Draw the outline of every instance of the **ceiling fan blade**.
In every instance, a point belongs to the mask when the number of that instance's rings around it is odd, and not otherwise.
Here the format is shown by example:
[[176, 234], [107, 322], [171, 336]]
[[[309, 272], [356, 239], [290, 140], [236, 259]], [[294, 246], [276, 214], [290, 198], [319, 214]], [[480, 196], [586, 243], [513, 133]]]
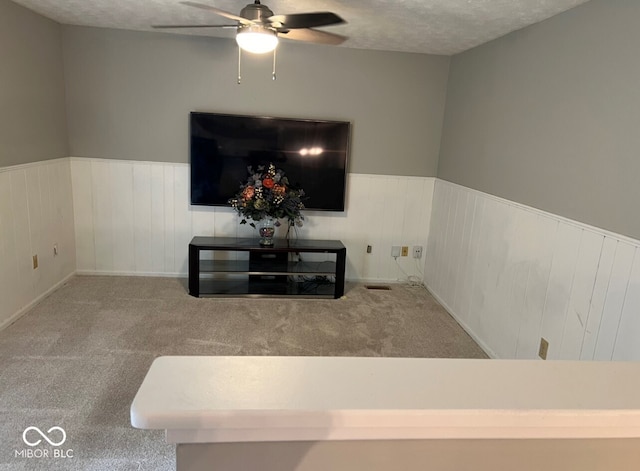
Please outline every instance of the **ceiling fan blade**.
[[196, 25], [152, 25], [151, 27], [155, 29], [177, 29], [198, 28], [232, 28], [236, 29], [239, 25], [219, 25], [201, 24]]
[[206, 10], [211, 11], [219, 15], [239, 22], [243, 24], [253, 24], [252, 21], [234, 14], [219, 9], [208, 5], [190, 1], [183, 1], [179, 2], [185, 5]]
[[323, 31], [305, 28], [286, 31], [288, 32], [280, 32], [283, 38], [288, 39], [311, 42], [330, 45], [338, 45], [343, 43], [348, 38], [344, 36]]
[[345, 23], [343, 19], [337, 15], [331, 12], [317, 12], [313, 13], [307, 13], [284, 15], [274, 15], [267, 19], [270, 23], [282, 25], [283, 28], [288, 29], [308, 28]]

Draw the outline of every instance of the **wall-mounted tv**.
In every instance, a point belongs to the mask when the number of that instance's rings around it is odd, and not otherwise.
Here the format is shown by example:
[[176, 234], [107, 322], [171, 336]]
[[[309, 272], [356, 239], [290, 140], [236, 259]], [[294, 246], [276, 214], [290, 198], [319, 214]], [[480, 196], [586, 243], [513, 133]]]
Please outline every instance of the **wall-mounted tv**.
[[305, 207], [312, 210], [344, 211], [345, 201], [347, 165], [349, 150], [350, 122], [282, 118], [195, 112], [191, 112], [190, 119], [191, 204], [198, 205], [227, 206], [228, 200], [238, 192], [241, 183], [245, 183], [248, 176], [247, 167], [252, 166], [255, 170], [260, 165], [268, 165], [271, 161], [286, 174], [292, 187], [303, 189], [307, 197], [304, 201]]

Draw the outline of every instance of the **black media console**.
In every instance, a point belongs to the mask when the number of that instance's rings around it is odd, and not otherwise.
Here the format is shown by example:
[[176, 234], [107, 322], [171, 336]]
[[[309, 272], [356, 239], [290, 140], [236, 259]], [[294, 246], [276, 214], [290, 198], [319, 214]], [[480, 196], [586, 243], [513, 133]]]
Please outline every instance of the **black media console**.
[[[196, 297], [211, 296], [291, 296], [340, 298], [344, 293], [346, 249], [342, 242], [335, 240], [274, 239], [274, 245], [269, 247], [261, 246], [256, 238], [206, 237], [194, 237], [189, 245], [189, 294]], [[324, 261], [305, 260], [305, 255], [313, 253], [332, 254], [332, 260]], [[237, 259], [237, 252], [248, 252], [248, 259]], [[202, 257], [202, 252], [215, 252], [209, 257]]]

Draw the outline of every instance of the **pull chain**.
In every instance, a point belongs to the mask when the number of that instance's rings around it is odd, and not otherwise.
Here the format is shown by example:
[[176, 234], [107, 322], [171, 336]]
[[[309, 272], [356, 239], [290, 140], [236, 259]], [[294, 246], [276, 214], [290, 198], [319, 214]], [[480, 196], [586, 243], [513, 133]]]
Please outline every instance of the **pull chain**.
[[241, 58], [242, 54], [241, 53], [242, 50], [239, 46], [238, 49], [238, 71], [237, 84], [241, 84]]
[[276, 79], [276, 52], [277, 48], [276, 47], [273, 51], [273, 65], [272, 76], [272, 80], [275, 81]]
[[[238, 47], [238, 67], [237, 84], [241, 84], [241, 68], [242, 52], [242, 48]], [[272, 76], [272, 80], [275, 81], [277, 77], [276, 74], [276, 50], [278, 49], [274, 49], [273, 52], [273, 61]]]

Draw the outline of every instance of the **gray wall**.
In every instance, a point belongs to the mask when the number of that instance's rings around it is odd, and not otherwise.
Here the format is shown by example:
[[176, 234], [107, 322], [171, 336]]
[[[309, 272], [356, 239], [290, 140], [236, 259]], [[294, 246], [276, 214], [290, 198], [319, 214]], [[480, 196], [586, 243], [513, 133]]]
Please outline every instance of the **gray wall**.
[[234, 40], [66, 26], [63, 30], [69, 130], [71, 156], [175, 162], [188, 162], [188, 112], [195, 110], [293, 117], [347, 120], [353, 122], [352, 149], [349, 170], [354, 173], [431, 176], [436, 174], [449, 64], [449, 57], [359, 50], [284, 42], [278, 47], [277, 81], [271, 81], [271, 57], [245, 55], [243, 59], [243, 84], [236, 85], [237, 49]]
[[61, 26], [7, 0], [0, 0], [0, 167], [68, 156], [61, 37]]
[[637, 210], [640, 199], [640, 62], [640, 3], [636, 0], [594, 0], [551, 19], [456, 56], [452, 58], [438, 176], [444, 179], [616, 232], [640, 238], [640, 218]]

